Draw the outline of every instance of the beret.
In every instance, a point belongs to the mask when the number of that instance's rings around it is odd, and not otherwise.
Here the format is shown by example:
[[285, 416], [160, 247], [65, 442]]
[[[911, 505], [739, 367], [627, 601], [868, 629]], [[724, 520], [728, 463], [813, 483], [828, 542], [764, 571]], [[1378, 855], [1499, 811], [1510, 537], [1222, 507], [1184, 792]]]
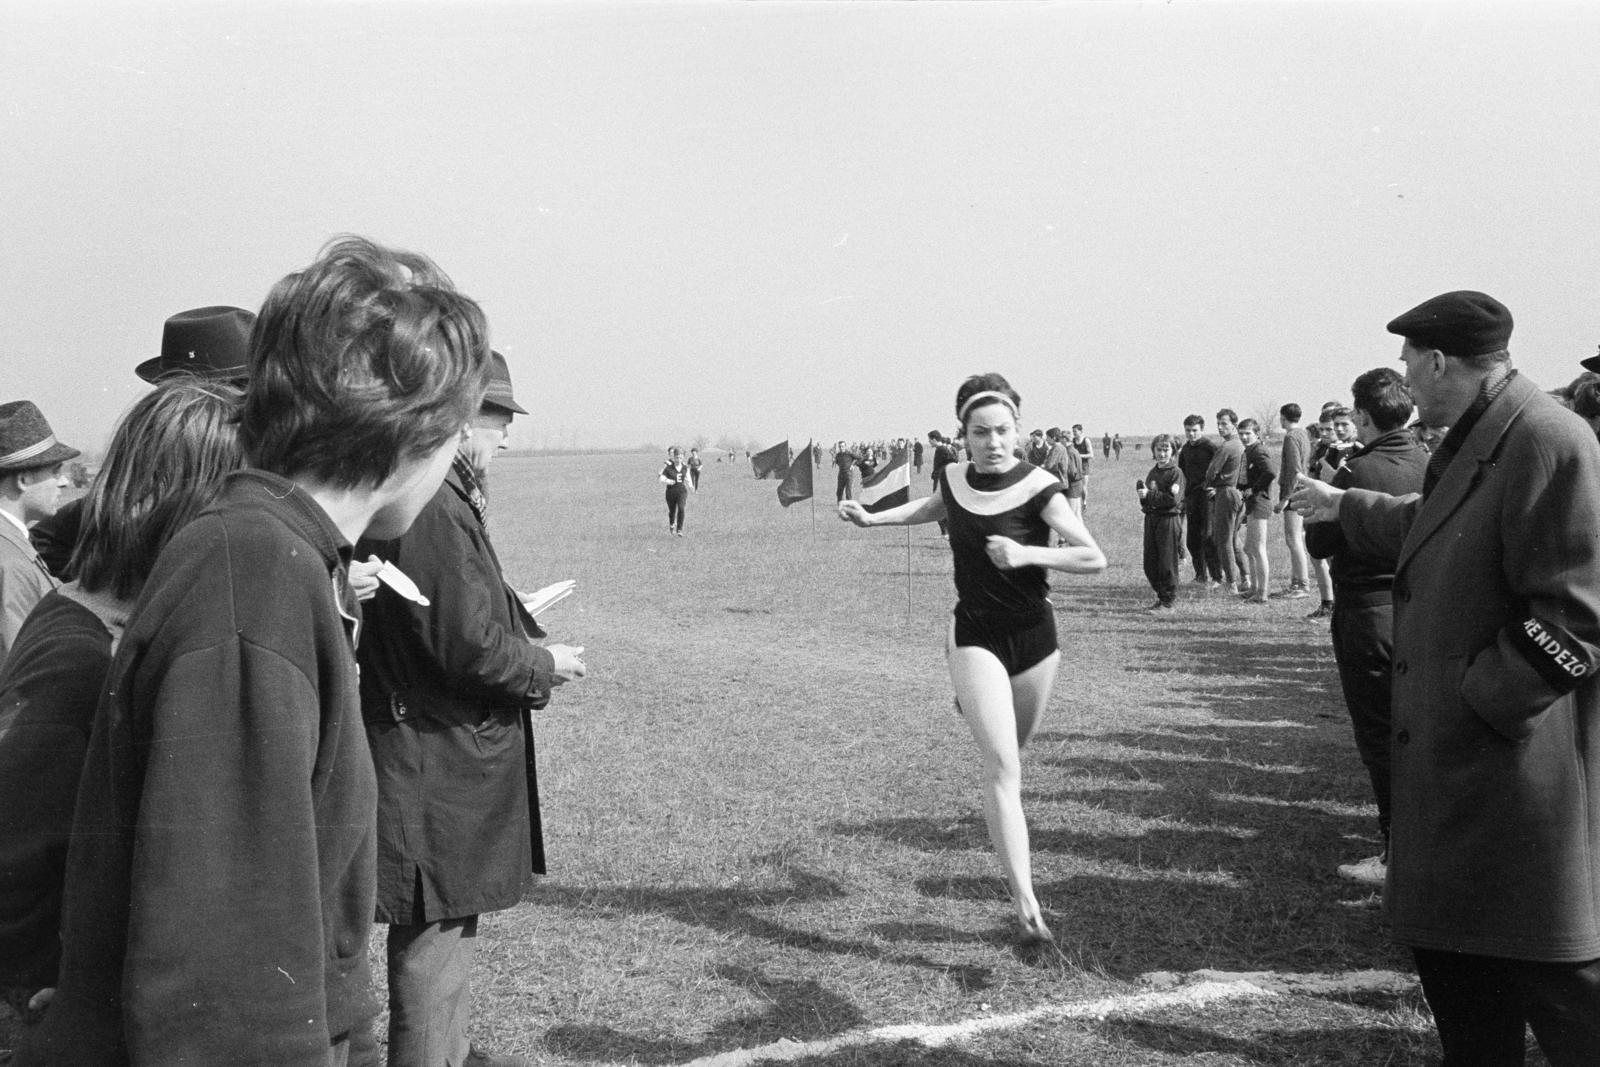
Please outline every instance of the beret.
[[1463, 290], [1445, 293], [1427, 300], [1389, 322], [1386, 330], [1425, 347], [1435, 348], [1448, 355], [1463, 357], [1475, 356], [1506, 349], [1514, 323], [1509, 309], [1492, 297], [1480, 292]]

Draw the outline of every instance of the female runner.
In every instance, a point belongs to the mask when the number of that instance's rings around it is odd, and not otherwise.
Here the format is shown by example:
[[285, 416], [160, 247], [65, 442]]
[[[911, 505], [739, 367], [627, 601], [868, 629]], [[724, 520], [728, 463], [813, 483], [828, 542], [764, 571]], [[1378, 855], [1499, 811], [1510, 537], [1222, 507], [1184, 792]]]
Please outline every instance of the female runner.
[[[1021, 805], [1020, 752], [1033, 734], [1048, 703], [1060, 658], [1045, 569], [1091, 574], [1105, 569], [1105, 556], [1067, 503], [1059, 479], [1017, 458], [1019, 396], [1001, 375], [989, 374], [967, 378], [956, 394], [956, 410], [971, 461], [950, 464], [935, 494], [874, 515], [851, 499], [838, 504], [839, 517], [862, 527], [948, 521], [958, 599], [947, 643], [947, 657], [957, 706], [971, 730], [983, 758], [984, 810], [989, 834], [1010, 889], [1022, 941], [1027, 945], [1052, 939], [1033, 889], [1027, 827]], [[1046, 547], [1052, 530], [1060, 536], [1060, 547]]]

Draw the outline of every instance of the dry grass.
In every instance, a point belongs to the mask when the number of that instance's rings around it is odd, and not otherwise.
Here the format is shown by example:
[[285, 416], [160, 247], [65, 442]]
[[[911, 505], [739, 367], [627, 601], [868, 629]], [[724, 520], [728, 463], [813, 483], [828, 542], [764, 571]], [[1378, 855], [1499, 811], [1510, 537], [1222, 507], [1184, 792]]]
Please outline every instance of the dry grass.
[[[951, 706], [941, 647], [952, 596], [948, 550], [932, 529], [861, 532], [833, 518], [830, 471], [819, 472], [819, 507], [778, 508], [774, 482], [753, 482], [747, 465], [709, 464], [683, 539], [667, 537], [655, 456], [504, 459], [493, 475], [491, 524], [509, 575], [523, 586], [576, 577], [579, 591], [545, 619], [555, 638], [587, 646], [591, 677], [560, 692], [536, 722], [550, 870], [517, 908], [483, 920], [475, 1037], [543, 1064], [669, 1064], [782, 1039], [813, 1040], [889, 1023], [942, 1023], [1134, 989], [1145, 971], [1408, 969], [1408, 957], [1385, 940], [1378, 910], [1332, 874], [1335, 865], [1375, 850], [1375, 821], [1338, 692], [1325, 627], [1304, 621], [1306, 600], [1249, 607], [1219, 596], [1184, 599], [1174, 618], [1148, 618], [1132, 483], [1147, 467], [1131, 453], [1094, 466], [1088, 521], [1113, 563], [1103, 576], [1055, 579], [1066, 655], [1049, 716], [1023, 767], [1039, 891], [1063, 950], [1019, 952], [981, 818], [973, 747]], [[936, 1049], [878, 1044], [802, 1061], [811, 1064], [1422, 1064], [1438, 1049], [1415, 993], [1357, 998], [1299, 995], [1147, 1017], [1023, 1027]]]

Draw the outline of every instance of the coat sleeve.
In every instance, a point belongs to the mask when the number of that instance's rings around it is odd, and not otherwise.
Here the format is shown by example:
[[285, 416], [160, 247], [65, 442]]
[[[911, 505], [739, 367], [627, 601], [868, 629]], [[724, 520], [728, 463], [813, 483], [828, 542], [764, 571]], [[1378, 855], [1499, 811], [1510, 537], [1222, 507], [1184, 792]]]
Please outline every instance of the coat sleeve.
[[1338, 520], [1345, 543], [1357, 552], [1392, 565], [1397, 561], [1406, 534], [1421, 504], [1421, 496], [1414, 494], [1398, 497], [1370, 490], [1351, 488], [1342, 497]]
[[317, 694], [310, 679], [274, 653], [234, 640], [172, 660], [145, 696], [152, 713], [145, 742], [148, 754], [135, 826], [129, 886], [128, 934], [123, 977], [124, 1024], [130, 1063], [312, 1064], [324, 1064], [329, 1046], [324, 931], [318, 839], [331, 830], [317, 824], [312, 789], [318, 746]]
[[1600, 462], [1592, 440], [1559, 452], [1540, 438], [1527, 463], [1513, 462], [1528, 475], [1511, 478], [1499, 513], [1504, 575], [1518, 608], [1492, 644], [1472, 656], [1461, 684], [1461, 696], [1483, 720], [1504, 736], [1517, 741], [1531, 734], [1550, 705], [1590, 679], [1600, 663], [1600, 487], [1595, 484]]
[[1165, 490], [1158, 488], [1156, 470], [1152, 470], [1147, 481], [1148, 492], [1142, 502], [1143, 510], [1150, 512], [1160, 512], [1174, 509], [1181, 503], [1183, 495], [1183, 481], [1181, 471], [1174, 471], [1172, 482], [1169, 488]]
[[0, 598], [0, 662], [14, 643], [27, 617], [38, 602], [51, 588], [51, 584], [37, 564], [7, 545], [0, 549]]
[[[1307, 553], [1314, 558], [1322, 560], [1329, 559], [1345, 550], [1346, 545], [1342, 524], [1338, 522], [1316, 522], [1305, 524], [1304, 531]], [[1347, 470], [1337, 472], [1332, 484], [1337, 488], [1346, 489], [1351, 487]]]
[[540, 708], [549, 701], [555, 664], [551, 653], [531, 640], [521, 624], [487, 535], [465, 504], [450, 506], [443, 495], [427, 506], [402, 541], [392, 542], [393, 561], [412, 577], [431, 604], [425, 607], [403, 599], [386, 587], [380, 587], [381, 611], [403, 627], [410, 647], [420, 659], [414, 669], [429, 676], [429, 685], [467, 697]]

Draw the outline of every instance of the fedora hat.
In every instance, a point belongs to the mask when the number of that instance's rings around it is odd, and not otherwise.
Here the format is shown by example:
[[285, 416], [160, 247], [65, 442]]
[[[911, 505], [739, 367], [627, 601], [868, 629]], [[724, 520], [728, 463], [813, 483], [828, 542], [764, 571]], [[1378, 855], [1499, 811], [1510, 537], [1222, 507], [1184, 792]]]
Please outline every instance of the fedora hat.
[[32, 401], [23, 400], [0, 404], [0, 471], [5, 472], [50, 467], [80, 455], [80, 451], [59, 443], [42, 413]]
[[487, 390], [482, 403], [504, 409], [514, 413], [527, 414], [529, 413], [514, 400], [511, 380], [507, 363], [503, 355], [496, 351], [491, 351], [491, 371]]
[[168, 318], [164, 324], [161, 355], [138, 364], [134, 372], [142, 379], [153, 383], [170, 374], [187, 373], [209, 379], [243, 379], [248, 377], [248, 346], [256, 315], [244, 309], [228, 306], [209, 306], [178, 313]]

